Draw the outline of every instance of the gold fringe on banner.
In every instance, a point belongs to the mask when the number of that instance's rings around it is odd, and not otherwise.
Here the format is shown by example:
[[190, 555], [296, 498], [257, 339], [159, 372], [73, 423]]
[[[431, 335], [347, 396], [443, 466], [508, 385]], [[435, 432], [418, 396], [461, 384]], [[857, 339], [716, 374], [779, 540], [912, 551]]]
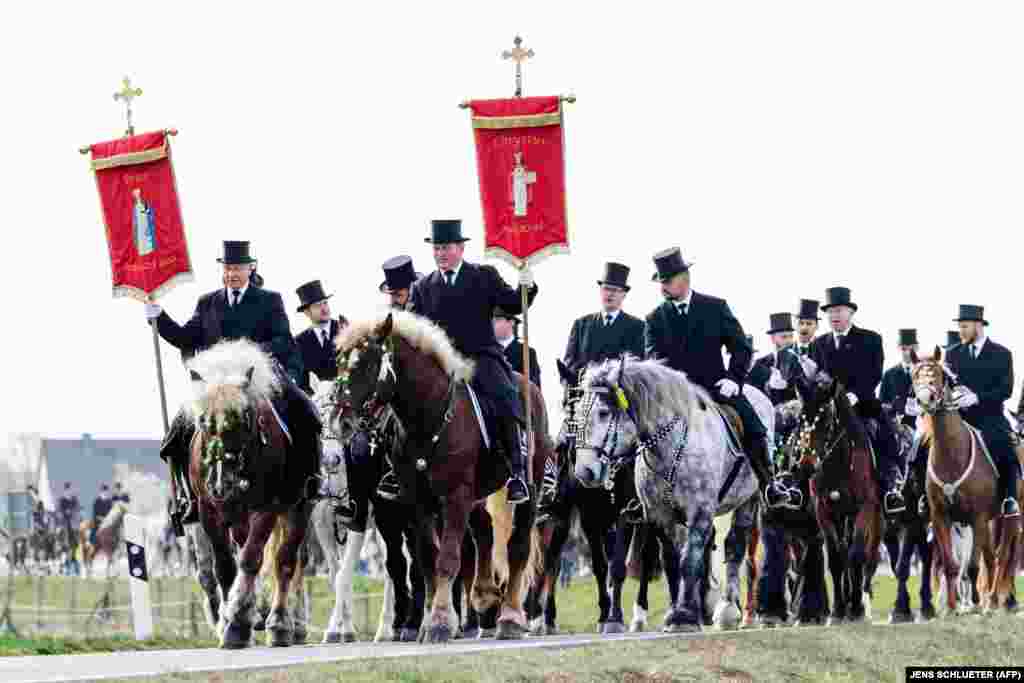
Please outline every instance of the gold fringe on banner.
[[97, 171], [123, 166], [140, 164], [159, 160], [168, 157], [166, 141], [165, 144], [159, 148], [117, 155], [109, 157], [91, 160], [91, 166], [92, 170]]
[[542, 114], [500, 117], [472, 117], [472, 128], [477, 129], [505, 129], [548, 126], [561, 124], [561, 111]]

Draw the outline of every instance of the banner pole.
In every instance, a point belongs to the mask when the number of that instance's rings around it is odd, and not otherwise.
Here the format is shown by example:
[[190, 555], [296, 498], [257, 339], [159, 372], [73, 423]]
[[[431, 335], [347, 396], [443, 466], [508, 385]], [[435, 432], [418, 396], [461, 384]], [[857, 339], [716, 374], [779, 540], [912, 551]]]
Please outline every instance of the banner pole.
[[[528, 480], [530, 476], [530, 467], [533, 461], [534, 451], [534, 440], [532, 418], [532, 390], [530, 377], [529, 314], [529, 293], [528, 288], [520, 286], [523, 321], [523, 340], [522, 344], [523, 364], [523, 373], [525, 388], [524, 398], [525, 406], [525, 421], [527, 444], [527, 461], [526, 465]], [[524, 264], [524, 268], [529, 267]], [[529, 485], [530, 481], [525, 482]]]
[[157, 377], [165, 438], [170, 429], [162, 364], [162, 358], [159, 345], [159, 337], [156, 320], [151, 320], [154, 353], [156, 364]]

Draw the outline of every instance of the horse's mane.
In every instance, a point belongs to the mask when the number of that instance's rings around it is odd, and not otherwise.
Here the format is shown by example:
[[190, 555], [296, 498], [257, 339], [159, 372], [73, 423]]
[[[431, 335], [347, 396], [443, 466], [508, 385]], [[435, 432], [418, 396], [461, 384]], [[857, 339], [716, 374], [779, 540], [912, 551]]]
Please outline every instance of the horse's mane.
[[446, 374], [453, 375], [455, 379], [469, 381], [474, 373], [474, 364], [458, 352], [442, 329], [427, 319], [408, 312], [396, 310], [386, 310], [374, 318], [353, 323], [344, 330], [335, 343], [339, 354], [348, 353], [360, 343], [374, 335], [390, 313], [393, 322], [392, 335], [399, 337], [415, 349], [431, 357], [439, 364]]
[[101, 531], [106, 529], [110, 529], [120, 523], [127, 510], [126, 505], [121, 501], [117, 501], [112, 507], [110, 511], [106, 516], [97, 531]]
[[621, 360], [610, 360], [588, 367], [583, 386], [621, 386], [634, 409], [641, 430], [652, 432], [667, 419], [685, 414], [690, 430], [697, 430], [700, 426], [701, 411], [714, 403], [706, 390], [689, 380], [685, 373], [668, 368], [663, 361], [648, 360], [644, 361], [627, 355], [624, 366]]
[[188, 369], [202, 376], [203, 382], [193, 382], [194, 396], [192, 408], [194, 414], [199, 415], [219, 406], [225, 400], [230, 400], [229, 394], [237, 399], [238, 392], [245, 385], [247, 372], [252, 368], [252, 380], [246, 393], [271, 398], [281, 392], [280, 382], [274, 372], [271, 356], [263, 351], [258, 345], [246, 339], [223, 341], [193, 357], [187, 364]]

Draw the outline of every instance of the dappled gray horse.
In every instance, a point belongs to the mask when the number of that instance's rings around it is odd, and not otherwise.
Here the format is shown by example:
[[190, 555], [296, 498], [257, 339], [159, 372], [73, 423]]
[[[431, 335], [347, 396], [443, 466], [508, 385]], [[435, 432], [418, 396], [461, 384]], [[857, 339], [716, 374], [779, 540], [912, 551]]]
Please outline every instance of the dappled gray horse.
[[[680, 550], [682, 577], [678, 600], [666, 616], [665, 631], [700, 631], [703, 611], [703, 586], [714, 517], [733, 512], [732, 524], [724, 546], [727, 571], [726, 591], [715, 610], [714, 623], [724, 628], [736, 627], [740, 619], [740, 569], [746, 553], [748, 536], [755, 523], [758, 497], [756, 480], [742, 453], [733, 445], [721, 412], [706, 392], [680, 372], [669, 369], [659, 362], [624, 358], [588, 368], [584, 379], [583, 430], [577, 452], [576, 476], [585, 486], [600, 486], [628, 461], [635, 458], [637, 491], [648, 519], [680, 539], [686, 534]], [[769, 443], [774, 439], [774, 417], [770, 400], [749, 385], [743, 391], [767, 428]]]

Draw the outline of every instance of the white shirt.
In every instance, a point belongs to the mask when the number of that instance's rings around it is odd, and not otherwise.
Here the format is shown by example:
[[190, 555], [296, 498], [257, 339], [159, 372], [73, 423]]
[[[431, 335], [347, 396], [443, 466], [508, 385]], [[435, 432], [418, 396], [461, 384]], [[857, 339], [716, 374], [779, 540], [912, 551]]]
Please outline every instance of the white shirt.
[[[458, 265], [454, 268], [450, 269], [454, 274], [451, 281], [452, 287], [457, 281], [463, 262], [461, 260]], [[441, 270], [442, 281], [447, 282], [445, 275], [445, 271]]]
[[690, 307], [693, 292], [691, 288], [687, 293], [686, 297], [684, 299], [678, 300], [672, 302], [680, 313], [689, 313]]
[[[614, 323], [621, 312], [621, 309], [610, 313], [608, 312], [603, 312], [600, 314], [602, 323], [607, 326]], [[611, 320], [609, 321], [607, 316], [611, 316]]]
[[976, 358], [980, 355], [987, 340], [987, 337], [981, 337], [975, 340], [971, 345], [974, 349], [973, 353], [973, 357]]
[[[233, 306], [235, 302], [234, 295], [235, 290], [231, 288], [226, 288], [227, 300], [229, 306]], [[239, 304], [243, 300], [246, 292], [248, 288], [248, 284], [239, 289], [240, 295], [238, 299]]]
[[497, 341], [502, 345], [503, 349], [507, 349], [508, 346], [516, 339], [515, 335], [511, 335], [505, 339], [498, 339]]
[[[317, 337], [323, 347], [330, 342], [330, 322], [329, 320], [317, 325]], [[325, 340], [325, 334], [326, 336], [326, 343]]]
[[852, 326], [841, 332], [833, 332], [833, 335], [836, 348], [838, 349], [842, 338], [846, 336], [849, 332]]

